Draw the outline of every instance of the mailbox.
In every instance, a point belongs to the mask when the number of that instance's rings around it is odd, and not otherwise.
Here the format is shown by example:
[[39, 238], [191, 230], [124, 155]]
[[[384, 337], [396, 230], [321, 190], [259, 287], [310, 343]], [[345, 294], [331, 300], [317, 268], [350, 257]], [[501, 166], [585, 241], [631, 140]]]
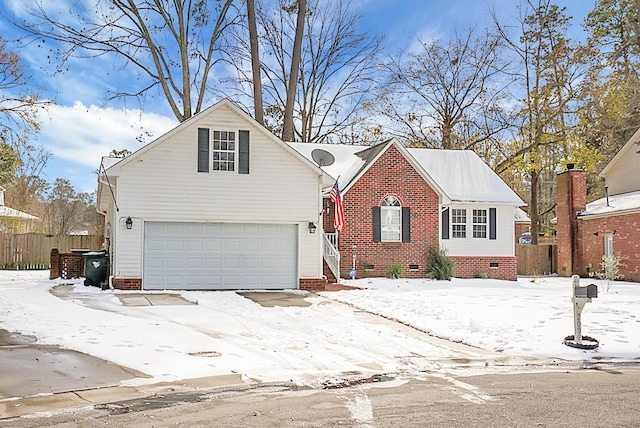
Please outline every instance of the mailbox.
[[575, 292], [575, 297], [588, 298], [597, 298], [598, 290], [597, 285], [593, 284], [591, 284], [584, 287], [578, 286], [574, 288]]

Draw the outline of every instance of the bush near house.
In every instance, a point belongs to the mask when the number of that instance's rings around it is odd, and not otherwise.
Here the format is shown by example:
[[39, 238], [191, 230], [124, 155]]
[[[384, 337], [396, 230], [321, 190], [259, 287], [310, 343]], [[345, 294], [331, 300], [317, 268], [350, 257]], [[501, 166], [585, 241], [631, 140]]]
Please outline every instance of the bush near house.
[[440, 280], [450, 280], [453, 276], [455, 272], [455, 262], [450, 258], [448, 256], [445, 249], [435, 246], [429, 247], [428, 256], [430, 267], [425, 276], [428, 278]]

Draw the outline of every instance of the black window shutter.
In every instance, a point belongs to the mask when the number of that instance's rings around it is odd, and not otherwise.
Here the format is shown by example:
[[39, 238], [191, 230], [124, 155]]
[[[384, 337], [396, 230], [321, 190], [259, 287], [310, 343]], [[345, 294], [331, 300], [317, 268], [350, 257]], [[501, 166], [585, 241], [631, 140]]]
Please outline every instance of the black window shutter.
[[209, 172], [209, 167], [210, 163], [209, 158], [209, 128], [198, 128], [198, 172]]
[[373, 207], [372, 206], [373, 229], [373, 242], [381, 242], [381, 208], [377, 206]]
[[489, 239], [491, 240], [495, 240], [497, 239], [496, 230], [496, 208], [490, 208], [489, 211]]
[[239, 130], [239, 160], [238, 173], [243, 174], [249, 174], [249, 145], [250, 138], [249, 137], [250, 134], [248, 130]]
[[449, 239], [449, 208], [445, 208], [441, 213], [441, 227], [442, 239]]
[[408, 207], [402, 207], [402, 242], [410, 242], [411, 237], [410, 236], [411, 227], [410, 222], [410, 208]]

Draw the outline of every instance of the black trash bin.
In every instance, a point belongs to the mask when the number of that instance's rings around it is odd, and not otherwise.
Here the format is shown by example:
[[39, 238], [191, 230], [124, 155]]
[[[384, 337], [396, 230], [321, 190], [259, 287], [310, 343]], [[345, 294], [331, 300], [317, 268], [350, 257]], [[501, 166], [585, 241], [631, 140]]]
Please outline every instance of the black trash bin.
[[107, 269], [108, 265], [108, 255], [104, 250], [99, 252], [89, 252], [83, 254], [84, 264], [84, 275], [85, 277], [84, 286], [97, 286], [103, 288], [106, 283], [108, 273]]

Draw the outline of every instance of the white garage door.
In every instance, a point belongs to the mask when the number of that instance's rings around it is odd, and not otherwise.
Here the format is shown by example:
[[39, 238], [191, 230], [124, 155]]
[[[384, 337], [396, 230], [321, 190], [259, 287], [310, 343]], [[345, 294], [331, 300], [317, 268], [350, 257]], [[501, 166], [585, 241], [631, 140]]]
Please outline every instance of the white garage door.
[[274, 289], [297, 288], [297, 225], [225, 224], [197, 223], [145, 222], [143, 288], [148, 289], [179, 289], [202, 290], [242, 289]]

